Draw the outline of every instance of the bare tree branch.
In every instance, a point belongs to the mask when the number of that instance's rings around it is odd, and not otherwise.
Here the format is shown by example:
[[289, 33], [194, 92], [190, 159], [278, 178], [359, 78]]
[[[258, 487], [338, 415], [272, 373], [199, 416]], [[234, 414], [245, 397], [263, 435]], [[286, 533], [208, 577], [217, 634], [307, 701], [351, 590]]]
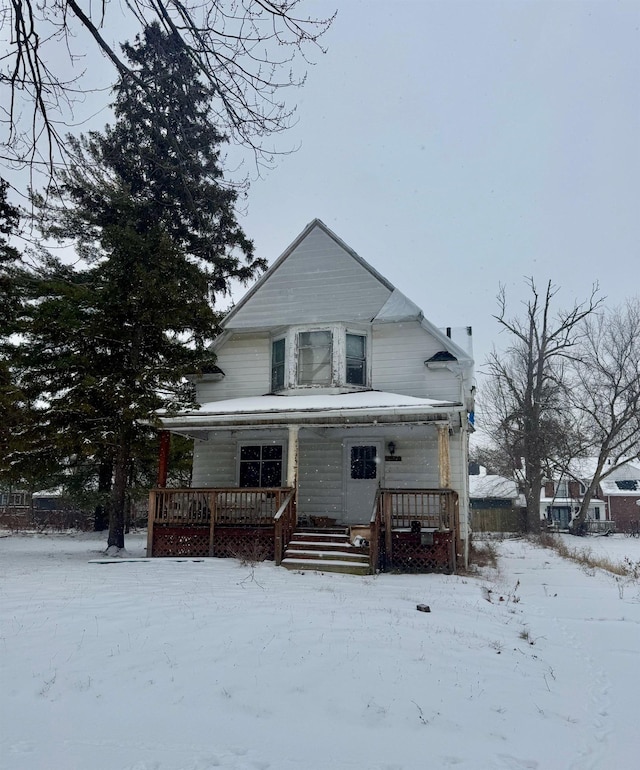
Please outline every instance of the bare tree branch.
[[543, 292], [539, 291], [533, 278], [526, 280], [530, 291], [523, 316], [508, 317], [505, 287], [500, 287], [498, 295], [498, 312], [494, 317], [511, 338], [503, 354], [494, 350], [488, 361], [489, 383], [481, 400], [486, 410], [488, 427], [494, 446], [510, 459], [514, 476], [520, 480], [527, 503], [528, 527], [532, 531], [539, 529], [541, 491], [546, 469], [552, 460], [581, 450], [583, 443], [582, 432], [575, 420], [575, 416], [566, 408], [565, 387], [567, 360], [585, 332], [582, 325], [600, 306], [603, 300], [597, 296], [599, 287], [595, 286], [586, 302], [574, 304], [568, 311], [560, 311], [553, 315], [553, 305], [558, 289], [549, 280]]
[[212, 107], [212, 118], [232, 140], [254, 150], [257, 164], [268, 163], [275, 153], [264, 144], [269, 136], [283, 132], [293, 124], [294, 110], [280, 96], [281, 90], [304, 84], [306, 74], [298, 69], [299, 63], [308, 64], [310, 51], [325, 52], [320, 41], [336, 14], [326, 19], [311, 19], [297, 10], [302, 0], [126, 0], [121, 4], [107, 0], [82, 8], [80, 0], [0, 0], [0, 32], [6, 44], [6, 53], [0, 56], [0, 119], [4, 132], [0, 162], [22, 165], [43, 165], [51, 171], [57, 158], [65, 156], [64, 136], [73, 118], [74, 106], [94, 86], [92, 69], [77, 75], [77, 62], [87, 51], [82, 32], [86, 32], [97, 50], [103, 54], [121, 78], [134, 76], [114, 41], [133, 36], [154, 20], [166, 31], [179, 36], [204, 81], [215, 89], [217, 101]]

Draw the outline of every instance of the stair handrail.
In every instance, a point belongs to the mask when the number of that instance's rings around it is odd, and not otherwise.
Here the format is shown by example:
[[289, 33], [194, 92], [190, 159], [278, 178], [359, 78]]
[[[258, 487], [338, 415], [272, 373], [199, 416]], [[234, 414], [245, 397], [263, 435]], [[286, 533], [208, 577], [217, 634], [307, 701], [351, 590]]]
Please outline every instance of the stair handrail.
[[295, 489], [292, 489], [284, 498], [278, 510], [274, 515], [274, 553], [276, 566], [280, 566], [286, 546], [290, 540], [295, 526]]
[[382, 507], [380, 504], [382, 497], [380, 488], [378, 489], [375, 496], [372, 513], [369, 521], [370, 529], [370, 547], [369, 551], [370, 563], [370, 568], [373, 575], [380, 569], [380, 540], [382, 516], [381, 513]]

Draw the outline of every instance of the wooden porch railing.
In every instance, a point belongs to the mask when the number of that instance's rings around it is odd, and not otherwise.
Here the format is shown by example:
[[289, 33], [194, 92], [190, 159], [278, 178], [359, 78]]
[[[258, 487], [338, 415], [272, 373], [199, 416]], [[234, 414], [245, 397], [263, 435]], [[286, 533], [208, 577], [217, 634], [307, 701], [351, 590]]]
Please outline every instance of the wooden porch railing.
[[281, 565], [285, 550], [291, 539], [297, 523], [295, 492], [292, 490], [285, 496], [281, 505], [274, 517], [275, 536], [275, 563], [277, 567]]
[[166, 526], [208, 528], [210, 533], [210, 543], [212, 548], [215, 526], [227, 526], [253, 528], [277, 526], [276, 515], [280, 513], [281, 536], [285, 536], [288, 531], [292, 508], [295, 527], [295, 495], [290, 488], [202, 488], [168, 489], [151, 489], [149, 500], [148, 535], [148, 554], [153, 555], [153, 530], [155, 525]]
[[458, 538], [458, 496], [455, 491], [447, 489], [380, 489], [377, 494], [374, 509], [371, 518], [370, 562], [373, 572], [381, 568], [381, 554], [386, 565], [393, 563], [392, 547], [393, 543], [392, 533], [404, 530], [410, 531], [415, 528], [422, 530], [453, 531]]
[[452, 529], [455, 525], [455, 516], [457, 501], [457, 493], [452, 490], [414, 489], [381, 489], [379, 501], [383, 508], [385, 521], [388, 529], [411, 529], [414, 522], [419, 522], [421, 527], [442, 530]]

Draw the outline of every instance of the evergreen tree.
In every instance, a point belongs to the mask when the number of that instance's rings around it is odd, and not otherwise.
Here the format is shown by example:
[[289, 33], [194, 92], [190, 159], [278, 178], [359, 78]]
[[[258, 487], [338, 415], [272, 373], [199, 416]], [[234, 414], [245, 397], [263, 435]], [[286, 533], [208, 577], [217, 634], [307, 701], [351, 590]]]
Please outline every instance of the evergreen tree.
[[215, 94], [202, 82], [180, 39], [152, 25], [133, 43], [122, 47], [137, 78], [123, 77], [115, 88], [115, 125], [76, 139], [68, 138], [76, 160], [61, 177], [57, 199], [39, 200], [43, 235], [75, 242], [81, 266], [69, 267], [49, 257], [41, 268], [26, 344], [22, 346], [28, 385], [45, 396], [53, 425], [66, 436], [68, 450], [113, 463], [108, 545], [123, 548], [126, 493], [134, 449], [157, 409], [170, 410], [191, 402], [191, 391], [184, 386], [184, 376], [211, 361], [206, 342], [213, 336], [218, 318], [214, 301], [228, 291], [231, 278], [246, 282], [263, 266], [235, 218], [237, 191], [223, 181], [219, 151], [224, 139], [209, 117]]

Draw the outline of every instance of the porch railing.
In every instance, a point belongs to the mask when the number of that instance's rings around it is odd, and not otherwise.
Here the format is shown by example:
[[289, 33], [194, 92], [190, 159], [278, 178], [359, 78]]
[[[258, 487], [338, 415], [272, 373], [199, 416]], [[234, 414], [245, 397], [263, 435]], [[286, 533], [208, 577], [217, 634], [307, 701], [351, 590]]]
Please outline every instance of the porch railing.
[[[295, 523], [295, 495], [290, 488], [203, 488], [163, 489], [151, 490], [149, 500], [148, 539], [148, 554], [153, 555], [153, 530], [155, 526], [170, 526], [209, 529], [212, 547], [215, 528], [223, 526], [252, 528], [281, 526], [281, 538], [287, 534], [292, 514]], [[276, 516], [279, 512], [280, 526], [276, 521]]]
[[404, 530], [421, 530], [456, 531], [458, 526], [457, 517], [458, 494], [454, 491], [446, 489], [381, 489], [377, 492], [370, 520], [370, 566], [373, 573], [393, 562], [392, 545], [392, 532]]
[[414, 522], [418, 522], [421, 528], [447, 530], [454, 528], [456, 520], [456, 509], [458, 497], [456, 491], [445, 489], [381, 489], [377, 503], [382, 506], [386, 530], [409, 529], [415, 526]]
[[291, 490], [284, 488], [225, 488], [207, 489], [190, 488], [186, 489], [157, 489], [150, 492], [149, 517], [154, 523], [177, 524], [189, 526], [210, 524], [212, 516], [216, 525], [251, 526], [270, 526], [282, 504], [283, 499]]

